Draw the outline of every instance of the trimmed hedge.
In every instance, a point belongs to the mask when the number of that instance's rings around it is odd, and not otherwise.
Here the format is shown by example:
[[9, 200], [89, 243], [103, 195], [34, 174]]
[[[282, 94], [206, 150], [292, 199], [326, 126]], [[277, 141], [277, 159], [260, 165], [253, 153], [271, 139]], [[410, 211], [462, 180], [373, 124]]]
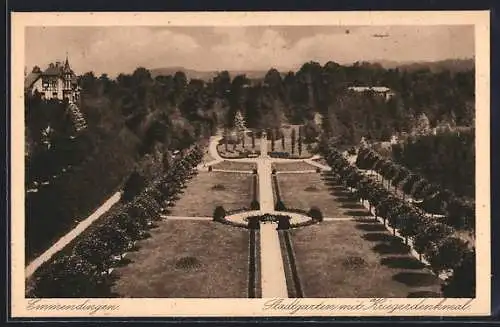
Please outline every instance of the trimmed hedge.
[[319, 222], [323, 221], [323, 215], [320, 209], [316, 207], [312, 207], [309, 211], [308, 214], [312, 219], [317, 221]]
[[260, 210], [260, 205], [259, 201], [255, 200], [254, 199], [251, 203], [250, 208], [252, 210]]
[[213, 216], [213, 220], [216, 221], [220, 222], [221, 221], [226, 217], [226, 210], [222, 207], [224, 206], [218, 206], [214, 209]]

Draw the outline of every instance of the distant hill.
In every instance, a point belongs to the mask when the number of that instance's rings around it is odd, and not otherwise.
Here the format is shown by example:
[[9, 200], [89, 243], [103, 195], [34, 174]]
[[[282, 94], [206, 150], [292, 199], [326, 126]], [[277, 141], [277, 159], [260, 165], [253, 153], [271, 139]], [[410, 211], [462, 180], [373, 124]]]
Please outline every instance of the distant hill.
[[[458, 72], [474, 70], [475, 64], [474, 59], [447, 59], [445, 60], [430, 62], [402, 62], [386, 60], [375, 60], [370, 63], [378, 63], [387, 69], [393, 69], [397, 68], [401, 70], [413, 71], [427, 68], [434, 72], [439, 72], [445, 70], [449, 70], [452, 72]], [[178, 71], [183, 71], [189, 79], [200, 79], [206, 81], [210, 80], [216, 75], [218, 71], [200, 71], [182, 67], [163, 67], [150, 69], [151, 74], [153, 78], [161, 75], [165, 76], [169, 75], [173, 75]], [[240, 70], [236, 71], [228, 71], [232, 79], [236, 76], [244, 74], [249, 78], [254, 80], [263, 79], [267, 71], [262, 70]], [[281, 71], [282, 75], [286, 74], [287, 71]]]
[[376, 61], [379, 63], [386, 69], [391, 69], [397, 68], [401, 70], [413, 71], [427, 68], [434, 72], [438, 72], [446, 70], [450, 70], [452, 72], [460, 72], [465, 71], [474, 70], [475, 66], [475, 62], [474, 59], [448, 59], [439, 61], [431, 62], [401, 62], [384, 60]]
[[[218, 71], [200, 71], [186, 68], [182, 67], [167, 67], [163, 68], [158, 68], [150, 69], [151, 74], [153, 78], [157, 76], [164, 76], [173, 75], [179, 71], [183, 71], [189, 79], [199, 79], [207, 81], [215, 77]], [[259, 79], [264, 77], [267, 71], [257, 71], [249, 70], [247, 71], [229, 71], [231, 78], [234, 78], [235, 76], [244, 74], [251, 79]]]

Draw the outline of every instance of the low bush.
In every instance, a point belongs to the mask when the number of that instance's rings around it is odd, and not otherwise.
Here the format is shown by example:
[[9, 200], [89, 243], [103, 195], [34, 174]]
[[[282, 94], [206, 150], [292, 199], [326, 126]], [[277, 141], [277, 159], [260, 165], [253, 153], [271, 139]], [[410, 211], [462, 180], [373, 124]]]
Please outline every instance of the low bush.
[[285, 211], [286, 209], [286, 207], [284, 203], [280, 200], [279, 199], [276, 203], [275, 208], [276, 211]]
[[213, 216], [213, 220], [216, 221], [221, 221], [225, 218], [226, 214], [227, 214], [225, 208], [224, 210], [223, 206], [217, 206], [214, 210]]
[[426, 256], [434, 272], [438, 273], [449, 269], [453, 270], [457, 268], [460, 264], [462, 260], [463, 254], [468, 250], [468, 246], [466, 242], [458, 238], [451, 236], [444, 239], [438, 242], [437, 246], [432, 249]]
[[259, 220], [260, 220], [258, 216], [254, 216], [252, 217], [248, 217], [247, 222], [248, 220], [248, 228], [251, 229], [255, 230], [259, 230], [260, 228]]
[[312, 219], [321, 222], [323, 219], [323, 215], [320, 209], [316, 207], [312, 207], [309, 211], [308, 214]]
[[254, 199], [251, 203], [250, 208], [252, 210], [260, 210], [260, 205], [259, 201], [255, 200]]
[[442, 286], [443, 296], [450, 298], [474, 298], [476, 295], [476, 263], [475, 250], [467, 250], [463, 255], [460, 264], [453, 270], [453, 275], [446, 279], [445, 283]]
[[288, 229], [291, 227], [290, 221], [290, 217], [288, 216], [278, 216], [278, 225], [277, 229], [279, 230]]
[[280, 152], [275, 151], [271, 152], [268, 152], [268, 155], [273, 158], [290, 158], [290, 153], [288, 152]]

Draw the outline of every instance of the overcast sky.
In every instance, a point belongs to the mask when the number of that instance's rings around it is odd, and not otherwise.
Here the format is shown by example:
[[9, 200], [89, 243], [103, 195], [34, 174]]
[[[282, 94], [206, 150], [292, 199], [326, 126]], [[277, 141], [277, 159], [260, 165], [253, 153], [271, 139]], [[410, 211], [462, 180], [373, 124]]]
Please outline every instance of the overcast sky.
[[97, 74], [106, 73], [113, 77], [121, 72], [129, 73], [139, 66], [148, 68], [171, 67], [182, 67], [204, 71], [219, 70], [267, 70], [272, 67], [282, 70], [294, 70], [307, 61], [316, 61], [322, 64], [331, 61], [346, 64], [361, 61], [391, 60], [398, 61], [433, 61], [452, 58], [472, 58], [474, 54], [474, 26], [355, 26], [341, 27], [337, 26], [237, 27], [135, 27], [26, 27], [26, 65], [28, 70], [38, 64], [43, 70], [51, 61], [64, 60], [67, 51], [71, 65], [78, 75], [91, 70]]

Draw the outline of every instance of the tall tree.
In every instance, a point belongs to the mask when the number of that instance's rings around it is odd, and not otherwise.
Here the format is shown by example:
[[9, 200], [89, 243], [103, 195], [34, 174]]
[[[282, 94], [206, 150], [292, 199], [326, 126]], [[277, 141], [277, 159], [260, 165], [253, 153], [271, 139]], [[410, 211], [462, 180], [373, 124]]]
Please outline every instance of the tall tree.
[[275, 142], [276, 138], [275, 131], [274, 129], [270, 129], [271, 137], [271, 149], [274, 153], [275, 149]]

